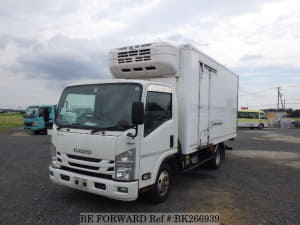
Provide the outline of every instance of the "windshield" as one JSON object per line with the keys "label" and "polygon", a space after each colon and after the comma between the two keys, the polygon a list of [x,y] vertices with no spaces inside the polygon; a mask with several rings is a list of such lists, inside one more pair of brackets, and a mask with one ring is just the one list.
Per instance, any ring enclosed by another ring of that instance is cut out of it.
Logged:
{"label": "windshield", "polygon": [[37,113],[39,109],[38,107],[28,107],[26,111],[25,112],[24,117],[35,117],[33,116],[37,115]]}
{"label": "windshield", "polygon": [[79,86],[69,87],[65,89],[61,98],[57,111],[56,124],[60,127],[70,127],[82,129],[125,130],[132,126],[131,119],[132,103],[141,100],[142,87],[140,84],[132,83],[119,83],[117,84],[102,84]]}

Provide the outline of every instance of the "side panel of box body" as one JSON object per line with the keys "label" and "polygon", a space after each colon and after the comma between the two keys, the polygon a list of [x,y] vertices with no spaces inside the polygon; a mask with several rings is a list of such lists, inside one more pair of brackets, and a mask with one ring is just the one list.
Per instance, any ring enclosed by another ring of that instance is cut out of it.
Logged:
{"label": "side panel of box body", "polygon": [[199,85],[200,87],[199,78],[199,64],[197,63],[198,59],[197,55],[193,53],[192,49],[188,48],[180,48],[180,58],[179,75],[177,79],[178,106],[179,117],[178,120],[179,134],[179,138],[183,154],[188,154],[197,150],[200,144],[199,135]]}
{"label": "side panel of box body", "polygon": [[178,109],[179,113],[179,138],[181,145],[183,154],[189,154],[197,151],[200,147],[204,147],[208,144],[216,144],[227,140],[236,136],[237,99],[238,83],[238,77],[230,71],[212,59],[191,46],[182,46],[180,52],[180,73],[177,79]]}
{"label": "side panel of box body", "polygon": [[209,133],[210,143],[215,144],[236,137],[237,129],[236,123],[237,119],[237,113],[238,107],[237,103],[238,81],[238,77],[230,72],[231,71],[226,70],[221,67],[217,67],[217,72],[210,75],[210,111],[209,109],[210,126]]}

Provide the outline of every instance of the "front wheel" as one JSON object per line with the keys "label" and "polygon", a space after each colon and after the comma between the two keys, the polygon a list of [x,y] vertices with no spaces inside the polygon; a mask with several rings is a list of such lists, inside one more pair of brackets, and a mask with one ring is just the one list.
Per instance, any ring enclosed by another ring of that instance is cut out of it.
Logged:
{"label": "front wheel", "polygon": [[264,126],[264,124],[259,124],[258,129],[263,130]]}
{"label": "front wheel", "polygon": [[152,188],[151,193],[149,193],[151,198],[150,200],[156,203],[159,203],[164,201],[167,199],[171,186],[171,171],[170,167],[166,164],[165,164],[163,165],[162,165],[157,175],[156,181]]}

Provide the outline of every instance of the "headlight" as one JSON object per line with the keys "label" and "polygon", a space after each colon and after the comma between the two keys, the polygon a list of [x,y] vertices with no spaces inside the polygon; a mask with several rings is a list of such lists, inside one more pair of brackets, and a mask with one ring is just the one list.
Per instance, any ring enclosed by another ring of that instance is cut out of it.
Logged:
{"label": "headlight", "polygon": [[38,122],[37,121],[33,121],[32,124],[32,126],[36,126],[34,127],[38,126]]}
{"label": "headlight", "polygon": [[127,180],[127,181],[135,179],[134,178],[135,167],[136,161],[136,150],[137,149],[133,148],[116,156],[115,164],[116,170],[115,178],[119,180]]}

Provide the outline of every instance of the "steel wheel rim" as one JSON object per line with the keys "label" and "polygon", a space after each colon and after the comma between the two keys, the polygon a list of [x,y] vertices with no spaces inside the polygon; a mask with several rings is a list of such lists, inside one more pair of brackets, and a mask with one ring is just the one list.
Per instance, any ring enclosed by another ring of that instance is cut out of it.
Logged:
{"label": "steel wheel rim", "polygon": [[167,193],[169,189],[169,187],[170,181],[168,172],[165,170],[163,171],[162,171],[158,179],[158,191],[160,196],[165,196]]}

